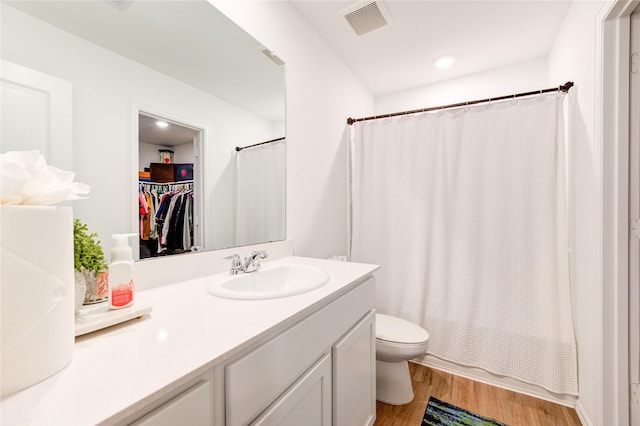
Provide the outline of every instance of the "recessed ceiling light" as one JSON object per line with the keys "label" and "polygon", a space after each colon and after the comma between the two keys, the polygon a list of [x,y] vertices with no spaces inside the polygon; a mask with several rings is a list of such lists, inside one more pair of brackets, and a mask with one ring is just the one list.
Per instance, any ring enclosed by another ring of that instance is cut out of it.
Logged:
{"label": "recessed ceiling light", "polygon": [[449,55],[444,55],[446,56],[441,56],[437,58],[434,62],[435,66],[438,68],[447,68],[451,66],[454,62],[455,60],[453,56]]}
{"label": "recessed ceiling light", "polygon": [[169,124],[167,122],[163,121],[156,121],[156,125],[161,128],[165,128],[169,126]]}

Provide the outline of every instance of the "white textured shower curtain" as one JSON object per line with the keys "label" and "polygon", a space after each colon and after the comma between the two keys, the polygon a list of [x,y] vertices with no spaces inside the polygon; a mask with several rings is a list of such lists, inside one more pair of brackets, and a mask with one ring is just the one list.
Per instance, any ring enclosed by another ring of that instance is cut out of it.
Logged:
{"label": "white textured shower curtain", "polygon": [[237,152],[237,169],[235,245],[239,246],[272,241],[283,240],[285,233],[285,168],[286,150],[285,139],[250,148]]}
{"label": "white textured shower curtain", "polygon": [[351,128],[351,260],[382,265],[377,273],[376,304],[379,312],[396,315],[422,325],[430,334],[429,354],[454,363],[475,367],[537,385],[556,393],[577,395],[577,361],[570,303],[562,102],[563,95],[553,95],[451,110],[355,123]]}

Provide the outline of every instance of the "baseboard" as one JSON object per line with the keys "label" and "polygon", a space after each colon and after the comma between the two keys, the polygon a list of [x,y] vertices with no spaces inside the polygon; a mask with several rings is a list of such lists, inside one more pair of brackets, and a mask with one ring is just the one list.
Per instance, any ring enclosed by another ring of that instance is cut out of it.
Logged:
{"label": "baseboard", "polygon": [[[537,398],[565,406],[577,409],[577,398],[573,396],[556,394],[534,385],[527,384],[508,377],[498,376],[477,368],[473,368],[459,365],[428,355],[411,360],[423,365],[480,382]],[[584,423],[582,414],[578,414],[584,425],[590,426],[590,423]]]}
{"label": "baseboard", "polygon": [[576,401],[575,408],[576,412],[580,421],[583,426],[593,426],[594,424],[591,420],[580,400],[579,399]]}

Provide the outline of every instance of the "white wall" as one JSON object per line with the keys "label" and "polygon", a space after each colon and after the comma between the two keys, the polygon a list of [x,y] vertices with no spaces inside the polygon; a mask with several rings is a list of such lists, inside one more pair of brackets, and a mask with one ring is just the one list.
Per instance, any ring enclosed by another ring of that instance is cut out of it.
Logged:
{"label": "white wall", "polygon": [[229,166],[235,144],[249,144],[272,138],[274,129],[278,126],[222,100],[33,18],[2,3],[2,58],[72,82],[73,89],[74,165],[77,181],[91,185],[90,200],[74,202],[74,215],[87,222],[91,230],[97,232],[108,254],[112,244],[111,233],[136,232],[132,227],[132,218],[135,211],[132,201],[137,188],[133,185],[130,124],[132,103],[162,111],[168,116],[182,118],[185,123],[196,123],[208,129],[208,139],[204,147],[204,168],[206,224],[208,228],[205,247],[228,246],[233,242],[234,170]]}
{"label": "white wall", "polygon": [[274,1],[250,1],[208,0],[220,10],[286,62],[287,207],[287,238],[294,241],[295,254],[323,258],[335,254],[346,254],[347,223],[346,218],[347,195],[346,190],[346,148],[340,140],[348,117],[373,114],[373,98],[360,82],[288,2]]}
{"label": "white wall", "polygon": [[601,241],[600,233],[601,203],[598,192],[602,178],[600,165],[601,152],[595,132],[596,115],[595,92],[597,46],[596,41],[597,16],[603,5],[603,1],[581,1],[573,3],[549,54],[549,79],[553,81],[572,80],[576,86],[571,90],[572,104],[572,124],[570,130],[573,134],[570,160],[573,165],[573,181],[570,191],[572,196],[573,212],[571,236],[573,281],[572,288],[575,328],[578,345],[579,372],[579,409],[588,422],[595,425],[606,424],[602,411],[602,324],[602,313],[601,294],[602,290],[600,249]]}
{"label": "white wall", "polygon": [[193,143],[188,143],[179,145],[169,148],[174,151],[173,162],[178,164],[181,163],[194,163],[194,150]]}
{"label": "white wall", "polygon": [[[549,83],[547,79],[547,63],[546,58],[538,59],[458,78],[447,80],[434,84],[376,97],[375,102],[376,115],[443,105],[479,99],[483,99],[546,88]],[[552,81],[551,86],[566,83]]]}

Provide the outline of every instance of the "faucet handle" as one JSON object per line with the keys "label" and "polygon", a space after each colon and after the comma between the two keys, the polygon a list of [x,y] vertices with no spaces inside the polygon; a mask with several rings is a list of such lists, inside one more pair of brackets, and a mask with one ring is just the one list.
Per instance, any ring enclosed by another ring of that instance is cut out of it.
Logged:
{"label": "faucet handle", "polygon": [[241,270],[242,272],[242,262],[240,256],[237,254],[227,256],[222,259],[226,261],[231,261],[231,265],[230,274],[238,274]]}
{"label": "faucet handle", "polygon": [[267,257],[268,257],[268,253],[265,251],[253,251],[251,255],[252,258],[257,259],[263,259]]}
{"label": "faucet handle", "polygon": [[223,260],[228,261],[232,261],[232,264],[238,262],[238,264],[241,260],[239,255],[237,254],[232,254],[234,255],[230,255],[223,258]]}

